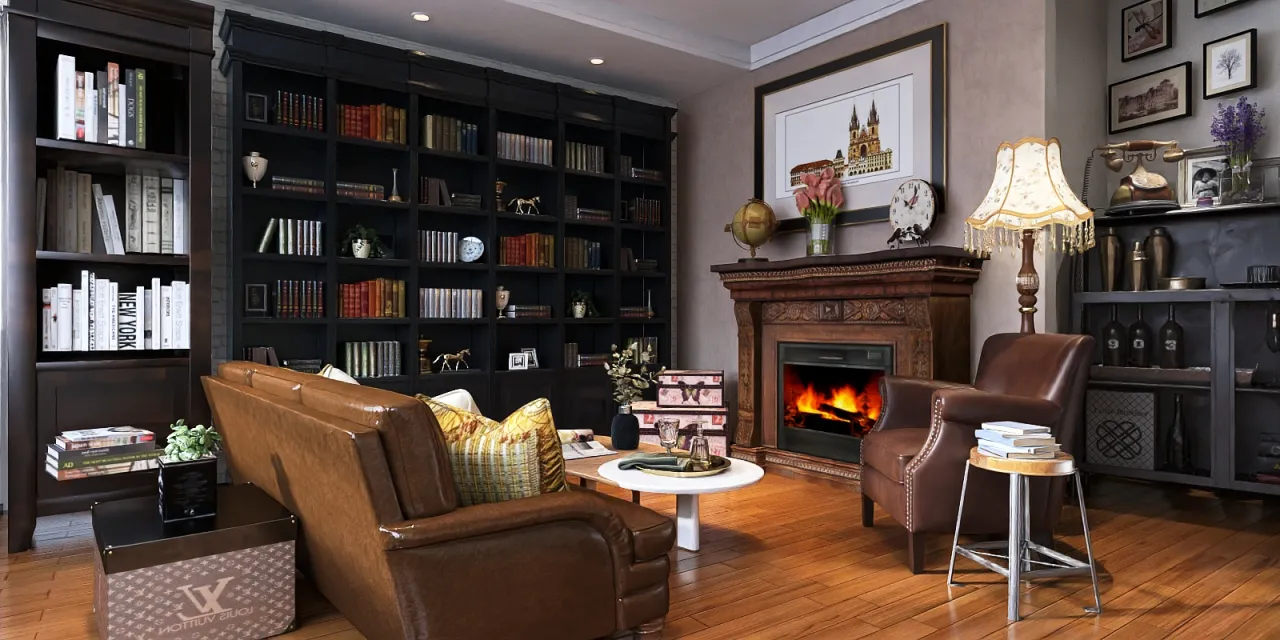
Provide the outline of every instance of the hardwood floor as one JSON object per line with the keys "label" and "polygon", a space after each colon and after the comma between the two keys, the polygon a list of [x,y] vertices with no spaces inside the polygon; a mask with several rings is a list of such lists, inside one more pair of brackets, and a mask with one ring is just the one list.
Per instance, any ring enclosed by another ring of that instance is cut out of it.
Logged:
{"label": "hardwood floor", "polygon": [[[1222,500],[1209,493],[1118,481],[1096,481],[1089,502],[1094,548],[1101,562],[1104,615],[1097,617],[1082,612],[1092,595],[1087,579],[1037,582],[1023,593],[1024,620],[1014,625],[1006,622],[1006,587],[999,577],[962,560],[960,580],[973,584],[949,589],[944,582],[950,540],[940,536],[930,541],[927,574],[914,576],[906,570],[904,530],[882,515],[874,529],[861,528],[858,494],[848,489],[769,473],[760,484],[738,492],[703,496],[701,511],[704,527],[701,552],[677,551],[671,581],[671,607],[664,638],[693,640],[810,638],[823,640],[951,638],[1116,638],[1280,638],[1280,508],[1254,499]],[[87,513],[40,519],[34,551],[0,558],[0,640],[75,640],[97,637],[92,614],[92,545]],[[300,628],[284,638],[344,640],[363,637],[316,594],[303,588],[299,596]],[[1068,507],[1058,544],[1083,549],[1077,509]],[[644,495],[642,504],[673,516],[674,497]],[[629,491],[605,490],[628,500]],[[0,516],[0,544],[7,532]]]}

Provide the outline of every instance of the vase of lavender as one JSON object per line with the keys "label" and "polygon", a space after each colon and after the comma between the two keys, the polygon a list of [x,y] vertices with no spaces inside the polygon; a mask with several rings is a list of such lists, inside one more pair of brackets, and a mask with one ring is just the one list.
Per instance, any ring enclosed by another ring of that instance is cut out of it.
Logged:
{"label": "vase of lavender", "polygon": [[1235,103],[1219,104],[1211,126],[1211,134],[1228,156],[1231,172],[1230,189],[1223,194],[1223,203],[1259,202],[1262,198],[1262,189],[1252,184],[1251,176],[1253,151],[1267,130],[1263,122],[1266,110],[1250,102],[1242,95]]}

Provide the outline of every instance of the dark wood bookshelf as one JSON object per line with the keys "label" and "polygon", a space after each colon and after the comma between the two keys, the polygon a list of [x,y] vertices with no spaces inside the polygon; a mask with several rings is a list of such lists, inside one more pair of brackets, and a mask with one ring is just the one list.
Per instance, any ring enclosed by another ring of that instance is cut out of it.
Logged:
{"label": "dark wood bookshelf", "polygon": [[[37,245],[37,218],[33,215],[7,216],[3,223],[4,243],[12,248],[2,275],[8,294],[5,298],[9,443],[9,552],[29,549],[37,516],[84,510],[95,502],[152,494],[156,491],[156,472],[141,472],[60,482],[44,471],[44,450],[63,431],[125,425],[153,430],[161,444],[175,419],[209,424],[209,413],[200,378],[211,371],[211,245],[210,198],[194,196],[210,193],[213,8],[184,0],[131,0],[122,3],[103,0],[15,0],[9,3],[9,51],[6,145],[11,154],[5,205],[8,211],[34,212],[37,208],[36,181],[58,166],[92,175],[115,200],[124,230],[123,176],[150,169],[163,176],[187,180],[188,255],[106,254],[96,237],[93,253],[46,251]],[[40,289],[67,282],[78,288],[82,269],[131,287],[158,278],[190,282],[190,349],[119,351],[41,351]],[[126,69],[147,69],[146,149],[57,139],[56,60],[62,54],[74,56],[78,72],[100,71],[111,61]],[[99,211],[94,206],[92,223],[97,237]]]}

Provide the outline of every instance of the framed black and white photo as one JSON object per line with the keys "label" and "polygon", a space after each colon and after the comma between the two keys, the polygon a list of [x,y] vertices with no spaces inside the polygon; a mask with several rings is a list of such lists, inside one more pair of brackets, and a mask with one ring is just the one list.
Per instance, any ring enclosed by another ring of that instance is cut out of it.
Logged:
{"label": "framed black and white photo", "polygon": [[266,284],[245,284],[244,313],[245,317],[266,317],[268,314],[268,290]]}
{"label": "framed black and white photo", "polygon": [[1248,2],[1249,0],[1195,0],[1195,17],[1199,18]]}
{"label": "framed black and white photo", "polygon": [[1125,7],[1121,11],[1121,48],[1122,58],[1125,62],[1172,47],[1173,39],[1171,0],[1144,0]]}
{"label": "framed black and white photo", "polygon": [[898,184],[913,177],[930,183],[944,203],[946,119],[946,64],[947,28],[943,24],[755,88],[755,195],[772,206],[784,230],[802,229],[804,220],[794,201],[794,192],[803,186],[804,175],[833,169],[840,180],[847,209],[838,215],[836,225],[888,220],[888,205]]}
{"label": "framed black and white photo", "polygon": [[1108,89],[1109,99],[1108,109],[1109,133],[1113,134],[1149,125],[1192,116],[1190,96],[1191,76],[1191,62],[1185,62],[1140,76],[1111,84]]}
{"label": "framed black and white photo", "polygon": [[269,107],[268,96],[254,93],[246,93],[245,119],[249,121],[264,123],[268,122],[268,111]]}
{"label": "framed black and white photo", "polygon": [[1179,203],[1185,207],[1195,207],[1200,197],[1211,197],[1214,205],[1219,205],[1222,189],[1229,177],[1229,164],[1227,155],[1217,146],[1185,150],[1184,157],[1179,164],[1178,197]]}
{"label": "framed black and white photo", "polygon": [[1204,44],[1202,65],[1204,98],[1208,99],[1257,87],[1256,53],[1257,49],[1257,29],[1251,29]]}
{"label": "framed black and white photo", "polygon": [[521,370],[525,370],[529,369],[528,362],[528,355],[522,351],[518,353],[510,353],[508,357],[508,370],[514,371]]}
{"label": "framed black and white photo", "polygon": [[520,351],[526,355],[526,363],[528,369],[538,369],[539,367],[536,348],[522,348]]}

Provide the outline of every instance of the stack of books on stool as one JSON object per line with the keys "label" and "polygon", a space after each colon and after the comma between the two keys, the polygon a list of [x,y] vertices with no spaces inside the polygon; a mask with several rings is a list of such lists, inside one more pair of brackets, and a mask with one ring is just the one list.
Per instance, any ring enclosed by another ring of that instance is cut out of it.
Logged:
{"label": "stack of books on stool", "polygon": [[148,470],[158,468],[158,459],[164,450],[155,448],[155,435],[149,431],[132,427],[124,426],[62,432],[55,440],[55,444],[48,445],[46,457],[46,472],[60,481]]}
{"label": "stack of books on stool", "polygon": [[982,454],[994,457],[1029,460],[1053,459],[1060,448],[1048,427],[1010,421],[986,422],[975,434],[978,439],[978,449]]}

